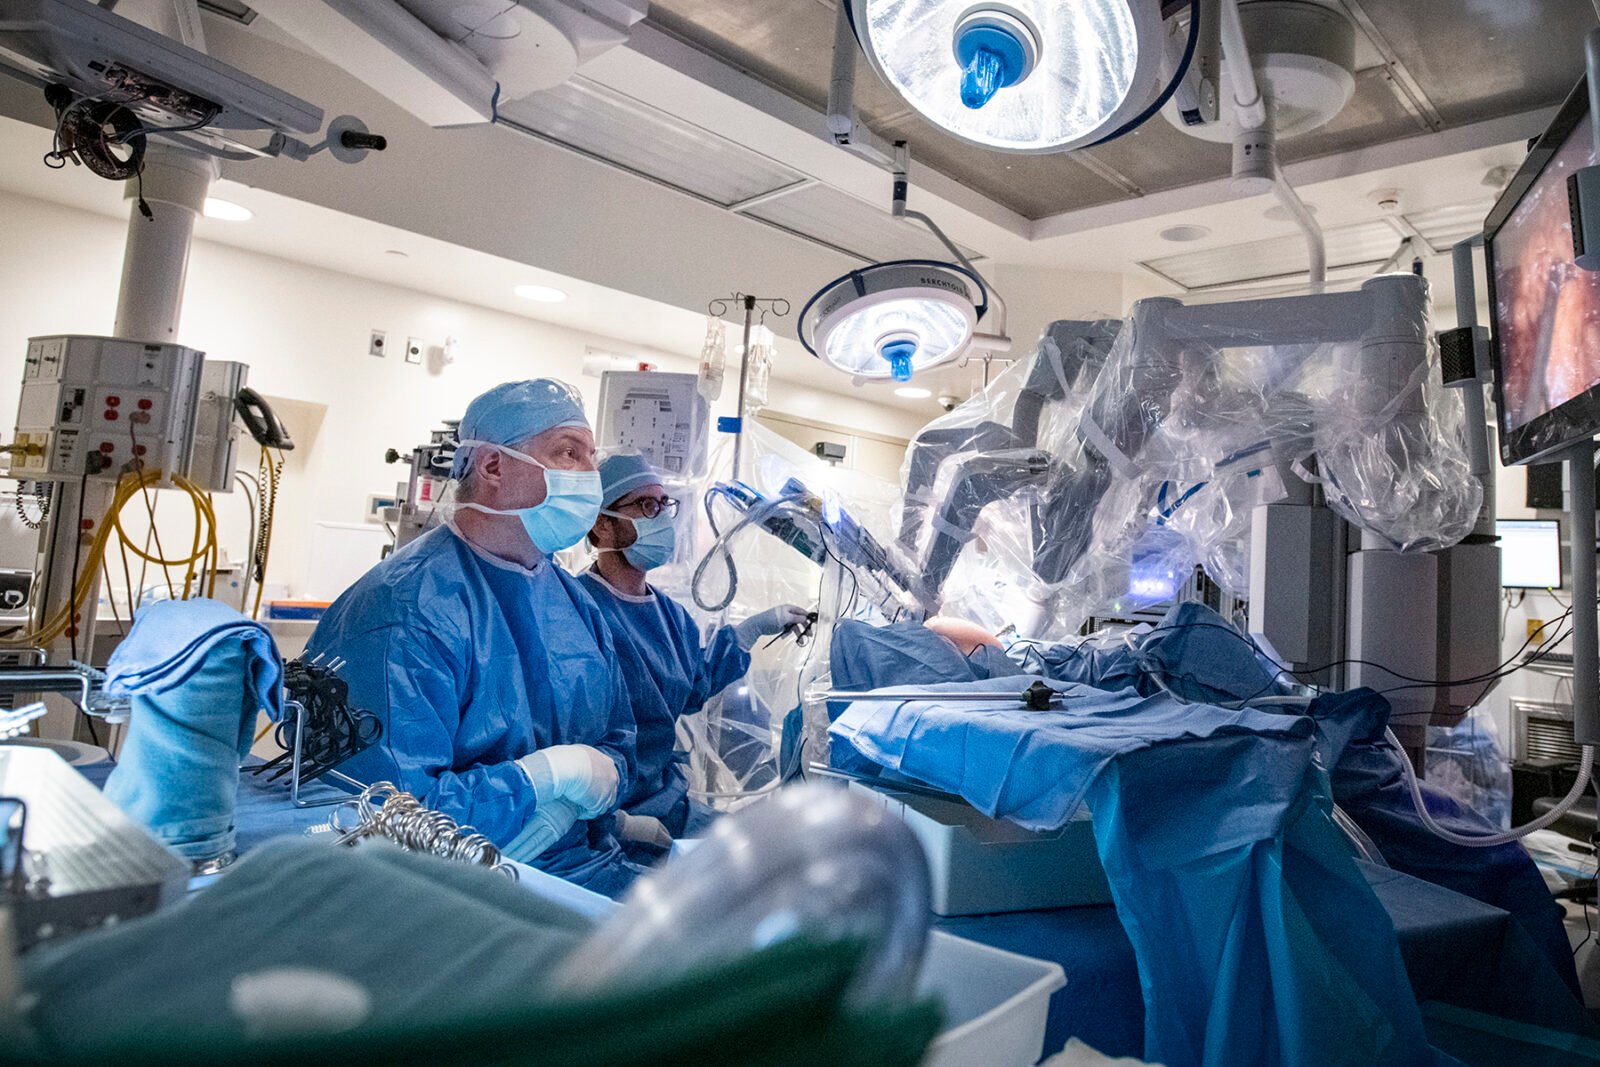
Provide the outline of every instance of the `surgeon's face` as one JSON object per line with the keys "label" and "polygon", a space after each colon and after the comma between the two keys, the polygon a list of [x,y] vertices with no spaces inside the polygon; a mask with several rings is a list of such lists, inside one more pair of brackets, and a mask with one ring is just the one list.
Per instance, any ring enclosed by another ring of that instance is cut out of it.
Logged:
{"label": "surgeon's face", "polygon": [[[596,470],[596,456],[592,431],[581,427],[562,427],[546,431],[512,446],[552,470],[591,471]],[[543,470],[533,465],[500,457],[503,461],[498,464],[500,476],[496,506],[507,509],[532,507],[544,502],[546,495],[546,484]]]}
{"label": "surgeon's face", "polygon": [[[601,515],[594,528],[595,542],[599,547],[620,549],[630,547],[638,538],[637,530],[632,520],[649,518],[660,511],[659,502],[667,498],[665,487],[658,483],[651,483],[632,490],[605,509],[627,517],[622,520],[610,515]],[[646,501],[655,501],[655,506],[648,505]]]}

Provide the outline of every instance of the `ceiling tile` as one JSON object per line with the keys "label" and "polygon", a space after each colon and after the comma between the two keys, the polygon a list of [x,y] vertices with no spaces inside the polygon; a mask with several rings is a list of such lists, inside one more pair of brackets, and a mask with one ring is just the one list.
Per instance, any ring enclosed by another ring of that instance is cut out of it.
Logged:
{"label": "ceiling tile", "polygon": [[892,140],[906,140],[913,159],[1032,219],[1075,208],[1093,206],[1123,199],[1124,190],[1074,161],[1070,154],[1033,155],[997,152],[961,142],[942,134],[918,116],[878,129],[879,133]]}
{"label": "ceiling tile", "polygon": [[1480,200],[1417,212],[1406,212],[1405,219],[1414,227],[1437,249],[1444,251],[1460,241],[1480,233],[1483,229],[1486,218],[1494,202],[1494,196],[1486,196]]}
{"label": "ceiling tile", "polygon": [[[925,227],[910,220],[893,218],[882,205],[871,204],[842,191],[819,184],[774,199],[750,209],[748,214],[782,227],[826,242],[872,261],[914,258],[950,259],[948,251]],[[972,249],[962,248],[969,257],[977,254]]]}
{"label": "ceiling tile", "polygon": [[1147,194],[1228,176],[1231,164],[1231,145],[1206,142],[1180,131],[1158,115],[1139,128],[1113,141],[1095,147],[1091,150],[1097,158],[1128,178]]}
{"label": "ceiling tile", "polygon": [[[1304,237],[1293,235],[1178,254],[1145,261],[1147,267],[1190,290],[1287,278],[1309,270],[1309,255]],[[1400,246],[1400,236],[1383,220],[1327,229],[1324,235],[1329,270],[1382,263]]]}
{"label": "ceiling tile", "polygon": [[1343,110],[1324,126],[1279,143],[1280,160],[1291,162],[1328,156],[1398,139],[1420,135],[1427,132],[1426,127],[1410,113],[1388,84],[1382,67],[1357,73],[1355,91]]}
{"label": "ceiling tile", "polygon": [[1589,0],[1353,0],[1365,12],[1449,126],[1467,123],[1559,103],[1583,73],[1583,38],[1595,24],[1595,10]]}
{"label": "ceiling tile", "polygon": [[610,88],[578,76],[559,86],[533,94],[501,108],[502,118],[609,161],[725,205],[798,182],[805,175],[778,162]]}

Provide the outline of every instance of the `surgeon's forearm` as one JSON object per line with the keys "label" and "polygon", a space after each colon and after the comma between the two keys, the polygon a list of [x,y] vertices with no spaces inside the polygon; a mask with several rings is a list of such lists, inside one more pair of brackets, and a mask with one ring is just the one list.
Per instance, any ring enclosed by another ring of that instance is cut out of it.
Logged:
{"label": "surgeon's forearm", "polygon": [[520,832],[536,805],[535,792],[526,775],[514,761],[481,765],[458,772],[446,770],[429,775],[424,793],[408,785],[409,791],[416,792],[424,805],[449,816],[460,824],[472,826],[492,841],[505,842]]}

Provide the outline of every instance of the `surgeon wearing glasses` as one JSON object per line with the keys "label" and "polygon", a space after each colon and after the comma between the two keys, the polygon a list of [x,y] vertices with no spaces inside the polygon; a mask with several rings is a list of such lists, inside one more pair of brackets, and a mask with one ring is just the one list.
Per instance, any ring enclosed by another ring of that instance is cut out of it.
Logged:
{"label": "surgeon wearing glasses", "polygon": [[786,604],[759,613],[738,624],[717,629],[703,645],[700,628],[684,607],[648,584],[647,572],[668,563],[675,555],[678,501],[667,494],[660,474],[638,453],[607,456],[599,466],[603,505],[588,539],[599,555],[592,569],[579,576],[612,629],[632,701],[636,736],[635,773],[617,817],[617,835],[634,858],[648,858],[666,848],[689,825],[690,805],[681,757],[674,749],[677,718],[700,710],[703,704],[749,670],[749,651],[762,636],[775,635],[806,620],[804,608]]}

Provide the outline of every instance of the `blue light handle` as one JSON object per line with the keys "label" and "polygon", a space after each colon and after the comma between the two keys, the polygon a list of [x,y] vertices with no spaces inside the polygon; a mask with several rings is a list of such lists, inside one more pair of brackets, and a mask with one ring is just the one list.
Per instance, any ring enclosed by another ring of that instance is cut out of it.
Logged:
{"label": "blue light handle", "polygon": [[979,109],[989,102],[1004,84],[1005,67],[1003,58],[989,48],[978,47],[963,71],[960,86],[962,103],[969,109]]}
{"label": "blue light handle", "polygon": [[880,355],[889,362],[893,380],[900,382],[907,382],[911,380],[913,371],[912,360],[917,351],[917,343],[910,340],[896,340],[884,343],[880,349]]}
{"label": "blue light handle", "polygon": [[986,105],[1000,89],[1017,83],[1027,76],[1030,63],[1025,45],[1015,34],[1000,26],[985,22],[959,29],[955,45],[956,57],[963,70],[960,85],[962,103],[970,109],[979,109]]}

